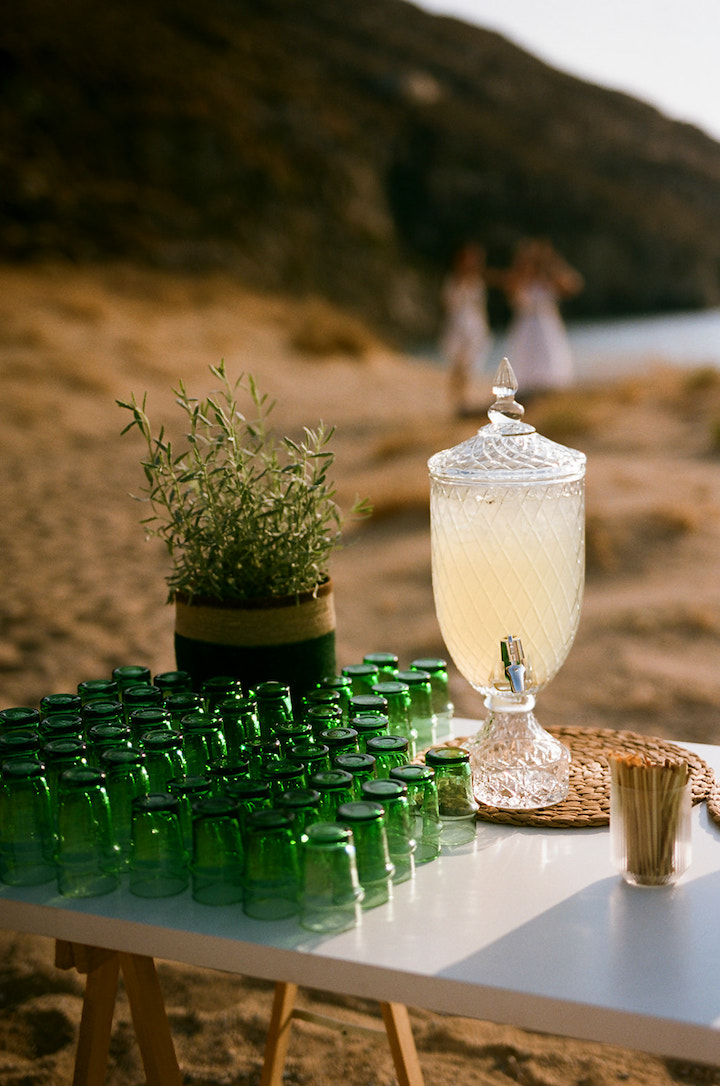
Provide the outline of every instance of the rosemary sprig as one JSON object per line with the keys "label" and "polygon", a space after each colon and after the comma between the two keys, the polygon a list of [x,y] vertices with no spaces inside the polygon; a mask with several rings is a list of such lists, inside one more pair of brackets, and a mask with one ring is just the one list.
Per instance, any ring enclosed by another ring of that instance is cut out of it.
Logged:
{"label": "rosemary sprig", "polygon": [[[167,580],[170,601],[177,595],[227,601],[291,595],[312,590],[328,578],[330,554],[340,545],[343,517],[335,501],[336,490],[328,475],[335,457],[329,446],[335,428],[304,428],[303,439],[277,438],[267,425],[274,403],[261,393],[252,374],[230,381],[223,362],[209,370],[219,383],[219,389],[201,401],[191,396],[182,380],[173,391],[187,427],[184,447],[178,453],[162,427],[155,434],[146,409],[147,394],[116,402],[133,416],[121,433],[138,429],[147,449],[141,462],[146,482],[138,499],[149,503],[152,512],[142,520],[148,535],[164,540],[173,566]],[[366,502],[356,501],[349,516],[366,516],[371,510]],[[248,397],[253,411],[248,417],[240,408],[240,393]]]}

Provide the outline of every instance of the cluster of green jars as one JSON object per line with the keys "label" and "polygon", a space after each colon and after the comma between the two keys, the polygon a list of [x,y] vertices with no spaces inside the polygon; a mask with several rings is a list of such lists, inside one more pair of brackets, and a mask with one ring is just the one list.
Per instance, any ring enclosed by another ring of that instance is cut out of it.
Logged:
{"label": "cluster of green jars", "polygon": [[110,893],[126,878],[131,893],[141,897],[164,897],[191,888],[192,899],[205,905],[241,904],[245,914],[262,920],[297,916],[309,930],[338,930],[356,923],[361,911],[390,900],[393,885],[413,877],[415,866],[434,860],[462,822],[467,836],[474,835],[474,805],[467,752],[435,744],[448,732],[452,714],[444,660],[416,660],[404,671],[393,654],[377,653],[323,681],[294,707],[286,685],[266,681],[247,692],[231,677],[217,676],[195,691],[186,672],[152,673],[142,666],[117,667],[110,678],[80,682],[76,692],[44,696],[38,709],[17,706],[0,711],[0,880],[12,885],[36,885],[56,879],[59,893],[73,898]]}

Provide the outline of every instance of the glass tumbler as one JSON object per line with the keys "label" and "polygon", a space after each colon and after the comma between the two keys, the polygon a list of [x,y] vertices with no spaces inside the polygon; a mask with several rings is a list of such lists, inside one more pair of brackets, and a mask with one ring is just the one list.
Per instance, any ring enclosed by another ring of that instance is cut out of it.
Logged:
{"label": "glass tumbler", "polygon": [[473,842],[476,835],[476,817],[478,806],[474,796],[471,765],[468,751],[454,747],[435,747],[425,752],[425,762],[435,773],[440,815],[442,822],[442,847],[450,850]]}
{"label": "glass tumbler", "polygon": [[35,759],[23,759],[18,757],[4,764],[0,776],[0,880],[11,885],[39,885],[55,878],[54,854],[56,843],[49,793],[42,764]]}
{"label": "glass tumbler", "polygon": [[407,786],[400,781],[384,778],[366,782],[362,786],[363,799],[381,804],[385,810],[389,855],[395,867],[393,882],[399,883],[412,879],[415,869],[415,860],[416,842],[413,831],[413,822],[407,796]]}
{"label": "glass tumbler", "polygon": [[390,857],[386,826],[386,817],[383,805],[373,801],[365,800],[344,804],[338,809],[337,818],[339,823],[348,825],[352,829],[356,852],[358,875],[364,894],[361,907],[366,910],[388,902],[391,897],[395,867]]}
{"label": "glass tumbler", "polygon": [[200,775],[188,775],[168,781],[167,791],[178,799],[179,803],[178,810],[183,840],[186,851],[190,854],[192,846],[192,803],[212,794],[212,781],[208,776]]}
{"label": "glass tumbler", "polygon": [[243,848],[238,807],[228,796],[207,796],[192,803],[192,849],[191,870],[193,899],[201,904],[214,905],[234,904],[242,900]]}
{"label": "glass tumbler", "polygon": [[107,748],[100,756],[100,764],[106,776],[106,788],[110,805],[112,823],[118,854],[118,864],[121,871],[129,869],[131,843],[132,802],[135,797],[149,792],[150,788],[148,775],[145,768],[145,754],[136,748]]}
{"label": "glass tumbler", "polygon": [[422,864],[432,861],[440,854],[441,848],[442,823],[439,815],[438,794],[433,770],[427,766],[411,764],[394,768],[389,772],[390,779],[397,780],[406,785],[410,809],[414,824],[414,834],[417,844],[415,855],[415,864]]}
{"label": "glass tumbler", "polygon": [[351,802],[354,798],[353,787],[353,779],[351,774],[341,769],[332,769],[312,774],[309,778],[308,785],[319,793],[321,798],[320,802],[319,821],[330,822],[335,820],[337,809],[343,803]]}
{"label": "glass tumbler", "polygon": [[59,892],[65,896],[80,898],[103,895],[115,889],[119,884],[117,848],[115,842],[104,772],[94,766],[76,765],[61,772],[58,785],[56,871]]}
{"label": "glass tumbler", "polygon": [[359,880],[352,831],[348,826],[330,822],[317,822],[308,827],[301,851],[300,925],[308,930],[319,932],[334,932],[346,930],[356,925],[360,918],[360,904],[364,895]]}
{"label": "glass tumbler", "polygon": [[355,752],[337,754],[333,761],[334,768],[343,770],[351,775],[352,781],[353,800],[358,801],[362,798],[361,793],[361,787],[364,782],[375,778],[375,759],[371,754]]}
{"label": "glass tumbler", "polygon": [[391,769],[397,766],[408,764],[409,760],[409,742],[406,737],[398,735],[383,735],[368,739],[366,746],[366,752],[376,758],[375,774],[378,778],[388,777]]}
{"label": "glass tumbler", "polygon": [[183,891],[189,884],[188,853],[185,849],[179,815],[179,799],[167,792],[152,792],[136,797],[132,802],[132,834],[129,887],[131,892],[137,896],[149,898],[172,896]]}
{"label": "glass tumbler", "polygon": [[247,814],[245,822],[245,861],[243,885],[243,910],[247,916],[262,920],[277,920],[296,915],[299,908],[299,847],[293,831],[292,816],[278,809],[268,808],[253,811]]}

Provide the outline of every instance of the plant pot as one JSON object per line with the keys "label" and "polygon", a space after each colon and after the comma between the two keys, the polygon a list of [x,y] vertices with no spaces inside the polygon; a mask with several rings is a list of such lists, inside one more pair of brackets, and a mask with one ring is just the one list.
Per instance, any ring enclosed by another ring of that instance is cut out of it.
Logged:
{"label": "plant pot", "polygon": [[289,685],[295,703],[324,677],[336,673],[334,600],[332,583],[329,579],[312,592],[285,597],[227,602],[195,597],[191,600],[177,593],[175,600],[175,654],[178,669],[190,672],[195,689],[200,689],[202,682],[215,676],[228,675],[239,679],[245,692],[262,681],[279,681]]}

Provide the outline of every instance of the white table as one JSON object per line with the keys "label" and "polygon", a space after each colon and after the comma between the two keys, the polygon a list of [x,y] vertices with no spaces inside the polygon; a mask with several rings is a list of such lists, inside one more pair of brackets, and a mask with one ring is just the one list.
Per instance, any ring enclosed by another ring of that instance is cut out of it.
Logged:
{"label": "white table", "polygon": [[[245,918],[239,905],[216,908],[194,904],[189,893],[163,900],[140,900],[123,888],[107,896],[79,901],[60,898],[53,885],[26,889],[0,886],[0,927],[137,955],[170,960],[397,1004],[405,1004],[562,1035],[626,1046],[656,1054],[720,1064],[720,830],[701,803],[693,812],[693,861],[689,871],[675,888],[643,889],[627,887],[609,864],[608,828],[564,830],[510,827],[480,823],[473,850],[447,856],[417,869],[415,880],[396,887],[393,903],[365,912],[358,928],[332,937],[305,933],[294,920],[266,923]],[[720,780],[720,747],[684,743],[711,765]],[[474,731],[472,722],[458,721],[460,735]]]}

